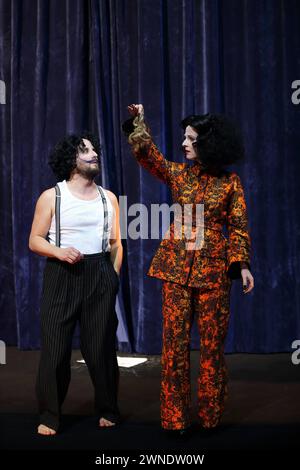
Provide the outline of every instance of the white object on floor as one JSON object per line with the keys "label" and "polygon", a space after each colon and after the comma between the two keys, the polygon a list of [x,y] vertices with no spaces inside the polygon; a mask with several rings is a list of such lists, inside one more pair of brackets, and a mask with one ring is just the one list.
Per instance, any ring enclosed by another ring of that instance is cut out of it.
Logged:
{"label": "white object on floor", "polygon": [[[118,365],[121,367],[125,367],[128,368],[133,367],[137,365],[145,362],[149,359],[145,358],[133,357],[121,357],[117,356]],[[81,360],[78,360],[75,362],[85,364],[85,362],[82,358]]]}
{"label": "white object on floor", "polygon": [[117,356],[118,364],[120,367],[124,367],[128,368],[133,367],[137,365],[145,362],[149,359],[145,358],[135,357],[121,357]]}

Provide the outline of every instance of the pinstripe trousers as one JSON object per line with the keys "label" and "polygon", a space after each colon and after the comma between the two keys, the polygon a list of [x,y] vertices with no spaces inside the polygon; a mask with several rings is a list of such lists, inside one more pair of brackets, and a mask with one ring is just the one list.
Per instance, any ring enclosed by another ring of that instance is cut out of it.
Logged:
{"label": "pinstripe trousers", "polygon": [[110,253],[106,253],[84,255],[83,259],[73,265],[54,258],[47,258],[44,274],[43,287],[41,302],[41,354],[36,386],[40,417],[40,423],[57,430],[59,426],[62,404],[66,396],[71,376],[70,363],[72,348],[72,340],[75,327],[78,320],[80,327],[80,333],[81,351],[88,368],[95,390],[95,406],[97,415],[115,422],[119,421],[119,414],[117,402],[118,382],[119,374],[116,355],[116,333],[118,321],[115,311],[115,302],[120,280],[110,260]]}

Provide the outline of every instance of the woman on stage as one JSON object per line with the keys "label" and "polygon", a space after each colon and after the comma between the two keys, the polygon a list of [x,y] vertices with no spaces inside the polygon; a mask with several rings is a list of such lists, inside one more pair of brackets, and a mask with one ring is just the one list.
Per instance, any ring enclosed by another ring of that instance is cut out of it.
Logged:
{"label": "woman on stage", "polygon": [[[191,402],[190,371],[190,333],[193,316],[197,319],[200,336],[200,351],[198,387],[198,415],[203,428],[214,428],[219,424],[224,408],[227,391],[227,374],[224,356],[224,345],[228,327],[230,294],[232,279],[242,279],[244,293],[248,293],[254,288],[254,281],[250,269],[250,239],[247,226],[246,205],[241,181],[237,174],[226,170],[226,166],[234,163],[243,157],[244,151],[242,140],[235,126],[225,116],[213,114],[187,116],[181,123],[185,133],[182,148],[186,158],[192,163],[177,163],[166,160],[153,142],[150,131],[144,121],[144,112],[142,104],[133,104],[128,107],[131,118],[122,125],[137,161],[153,175],[169,186],[172,192],[173,202],[183,205],[192,204],[192,237],[187,238],[184,233],[180,238],[175,236],[174,223],[170,227],[167,237],[163,239],[153,259],[148,274],[163,280],[163,338],[161,394],[161,422],[164,429],[184,432],[191,424],[190,406]],[[204,203],[204,242],[200,248],[195,243],[197,231],[196,205]],[[227,227],[228,237],[223,236],[223,227]]]}

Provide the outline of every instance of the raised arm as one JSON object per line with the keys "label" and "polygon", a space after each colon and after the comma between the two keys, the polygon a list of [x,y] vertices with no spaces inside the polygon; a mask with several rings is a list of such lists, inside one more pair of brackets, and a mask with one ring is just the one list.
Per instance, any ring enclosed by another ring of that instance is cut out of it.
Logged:
{"label": "raised arm", "polygon": [[132,117],[123,123],[122,128],[127,137],[133,153],[138,162],[152,174],[166,184],[170,184],[174,172],[178,164],[167,160],[158,149],[153,142],[151,135],[150,130],[146,125],[144,121],[144,112],[143,105],[139,104],[133,104],[128,106],[128,110]]}

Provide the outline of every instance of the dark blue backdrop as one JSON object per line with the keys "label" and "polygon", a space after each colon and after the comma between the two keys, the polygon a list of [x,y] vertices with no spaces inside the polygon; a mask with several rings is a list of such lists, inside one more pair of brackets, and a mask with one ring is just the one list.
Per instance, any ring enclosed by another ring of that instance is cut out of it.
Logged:
{"label": "dark blue backdrop", "polygon": [[[299,161],[300,107],[291,102],[291,83],[300,77],[300,4],[298,0],[50,0],[0,0],[0,79],[6,82],[6,104],[1,104],[0,153],[1,162],[0,179],[1,188],[0,213],[0,287],[0,339],[23,348],[39,347],[39,300],[44,260],[28,251],[28,240],[35,203],[40,193],[55,183],[47,164],[49,149],[67,132],[88,128],[100,135],[103,148],[103,185],[116,193],[128,195],[128,203],[141,202],[148,204],[169,201],[168,189],[137,166],[121,133],[120,124],[126,116],[126,106],[132,102],[142,102],[156,142],[169,159],[182,161],[180,119],[190,113],[225,112],[238,121],[245,136],[247,160],[238,170],[245,187],[253,246],[252,265],[256,283],[254,292],[244,297],[238,283],[232,290],[232,313],[226,351],[255,352],[289,351],[293,340],[300,337],[299,294],[299,206]],[[161,319],[160,282],[144,276],[158,242],[154,241],[124,241],[125,257],[118,307],[124,326],[121,348],[146,353],[161,352]]]}

